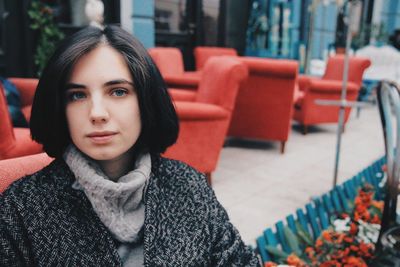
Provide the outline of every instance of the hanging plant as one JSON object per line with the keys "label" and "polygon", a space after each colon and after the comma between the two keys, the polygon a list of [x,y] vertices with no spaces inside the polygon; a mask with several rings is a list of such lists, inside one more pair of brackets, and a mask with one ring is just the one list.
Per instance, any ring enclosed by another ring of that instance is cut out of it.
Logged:
{"label": "hanging plant", "polygon": [[56,24],[54,20],[54,16],[53,11],[49,6],[45,4],[40,1],[32,1],[28,14],[31,20],[30,28],[38,32],[39,35],[36,48],[34,57],[34,61],[36,68],[38,77],[40,76],[49,58],[53,52],[57,43],[64,38],[64,34],[60,30]]}

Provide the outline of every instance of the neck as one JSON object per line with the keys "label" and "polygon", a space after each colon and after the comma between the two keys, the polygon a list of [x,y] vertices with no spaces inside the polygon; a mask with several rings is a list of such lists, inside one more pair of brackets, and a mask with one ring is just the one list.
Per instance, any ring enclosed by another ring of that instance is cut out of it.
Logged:
{"label": "neck", "polygon": [[120,156],[117,158],[111,160],[97,161],[97,162],[102,170],[107,176],[109,179],[115,182],[116,181],[122,176],[126,174],[134,168],[134,153],[131,151],[129,151],[124,154]]}

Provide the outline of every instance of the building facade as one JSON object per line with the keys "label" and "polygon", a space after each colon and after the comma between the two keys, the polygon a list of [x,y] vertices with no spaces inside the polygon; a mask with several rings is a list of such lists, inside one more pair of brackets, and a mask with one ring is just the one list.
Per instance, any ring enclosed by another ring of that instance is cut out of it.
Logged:
{"label": "building facade", "polygon": [[[312,58],[324,59],[331,50],[344,46],[344,40],[346,29],[343,19],[346,1],[332,0],[145,0],[102,0],[105,7],[105,23],[118,24],[136,36],[148,48],[156,46],[172,46],[180,48],[184,54],[185,67],[189,70],[194,68],[193,49],[197,46],[216,46],[233,47],[242,55],[281,58],[303,59],[308,48]],[[31,22],[28,13],[33,0],[0,0],[0,75],[7,76],[34,77],[35,73],[34,58],[39,32],[30,28]],[[358,6],[350,17],[354,32],[353,41],[354,49],[370,43],[387,42],[391,34],[400,28],[400,0],[360,0]],[[87,25],[83,11],[86,0],[39,0],[49,6],[61,31],[68,35]]]}

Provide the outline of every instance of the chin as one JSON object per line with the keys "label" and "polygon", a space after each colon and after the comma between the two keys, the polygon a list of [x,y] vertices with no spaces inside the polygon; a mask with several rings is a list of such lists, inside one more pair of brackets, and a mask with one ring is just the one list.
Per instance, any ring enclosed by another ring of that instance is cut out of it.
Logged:
{"label": "chin", "polygon": [[112,160],[117,158],[124,153],[119,153],[116,151],[83,151],[84,153],[92,159],[98,161],[103,161]]}

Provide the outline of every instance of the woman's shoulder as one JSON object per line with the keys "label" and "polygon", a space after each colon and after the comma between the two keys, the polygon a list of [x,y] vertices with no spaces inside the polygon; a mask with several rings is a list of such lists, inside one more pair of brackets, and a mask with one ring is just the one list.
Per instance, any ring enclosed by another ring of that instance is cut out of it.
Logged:
{"label": "woman's shoulder", "polygon": [[163,157],[158,157],[153,164],[153,173],[156,173],[159,179],[170,181],[174,183],[180,183],[178,182],[189,183],[195,183],[197,184],[202,182],[206,182],[205,175],[197,170],[191,166],[181,161],[167,158]]}
{"label": "woman's shoulder", "polygon": [[19,179],[14,182],[1,194],[0,193],[0,198],[6,199],[11,198],[15,201],[31,198],[33,196],[37,196],[47,194],[51,194],[56,191],[56,189],[61,187],[69,182],[67,178],[69,171],[68,167],[62,159],[56,159],[46,166],[40,170],[32,174],[23,177]]}

